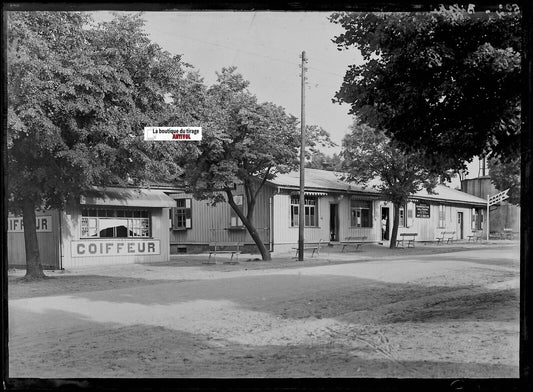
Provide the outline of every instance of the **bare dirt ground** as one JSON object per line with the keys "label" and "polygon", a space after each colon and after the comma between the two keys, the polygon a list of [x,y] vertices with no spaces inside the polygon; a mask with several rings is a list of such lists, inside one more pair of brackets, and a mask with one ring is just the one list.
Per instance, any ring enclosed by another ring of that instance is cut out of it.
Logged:
{"label": "bare dirt ground", "polygon": [[9,377],[408,377],[499,378],[518,377],[519,323],[519,258],[517,244],[482,246],[421,247],[403,250],[369,249],[363,252],[341,254],[329,248],[317,258],[298,263],[288,256],[275,258],[274,262],[248,262],[245,254],[238,265],[204,265],[205,256],[180,256],[167,263],[96,267],[67,272],[47,272],[52,277],[43,282],[20,283],[21,271],[11,271],[9,278]]}

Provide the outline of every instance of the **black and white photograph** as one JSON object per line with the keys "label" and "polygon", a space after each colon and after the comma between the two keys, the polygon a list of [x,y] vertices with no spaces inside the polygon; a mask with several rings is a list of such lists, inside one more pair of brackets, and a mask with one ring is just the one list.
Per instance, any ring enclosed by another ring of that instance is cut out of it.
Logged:
{"label": "black and white photograph", "polygon": [[141,8],[104,5],[30,8],[21,4],[4,5],[5,133],[4,150],[4,271],[7,290],[5,370],[7,380],[90,379],[466,379],[517,380],[521,375],[521,255],[524,250],[523,171],[523,76],[524,26],[522,4],[440,4],[419,8],[238,9]]}

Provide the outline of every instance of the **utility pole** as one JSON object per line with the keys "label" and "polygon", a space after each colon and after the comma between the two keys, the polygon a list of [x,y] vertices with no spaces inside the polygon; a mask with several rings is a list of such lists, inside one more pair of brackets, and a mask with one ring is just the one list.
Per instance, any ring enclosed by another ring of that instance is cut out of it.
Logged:
{"label": "utility pole", "polygon": [[304,207],[305,189],[305,147],[306,143],[305,138],[305,66],[307,60],[305,56],[305,51],[302,52],[301,77],[301,137],[300,160],[300,182],[299,205],[299,226],[298,249],[298,261],[304,261],[304,225],[305,211]]}
{"label": "utility pole", "polygon": [[490,196],[487,192],[487,207],[486,232],[486,237],[487,241],[489,241],[490,227]]}

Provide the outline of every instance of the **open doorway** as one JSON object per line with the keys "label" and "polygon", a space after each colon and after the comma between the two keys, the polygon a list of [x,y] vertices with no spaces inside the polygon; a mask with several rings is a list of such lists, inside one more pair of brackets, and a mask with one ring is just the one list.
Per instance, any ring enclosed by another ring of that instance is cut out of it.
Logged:
{"label": "open doorway", "polygon": [[330,204],[330,241],[339,241],[339,229],[338,208],[338,204]]}
{"label": "open doorway", "polygon": [[381,239],[384,240],[389,240],[390,224],[389,207],[382,207],[381,210],[381,231],[382,235]]}

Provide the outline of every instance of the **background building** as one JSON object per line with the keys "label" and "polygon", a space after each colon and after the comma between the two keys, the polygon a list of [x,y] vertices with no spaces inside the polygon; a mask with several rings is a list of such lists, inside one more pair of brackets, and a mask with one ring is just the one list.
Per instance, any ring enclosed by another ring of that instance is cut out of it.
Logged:
{"label": "background building", "polygon": [[[305,202],[304,211],[299,211],[299,171],[279,175],[273,180],[267,182],[261,191],[254,212],[254,223],[268,249],[275,252],[287,251],[297,246],[299,213],[303,213],[305,224],[304,235],[306,243],[329,242],[340,242],[349,237],[365,237],[368,242],[386,242],[390,237],[394,215],[393,205],[375,189],[340,181],[335,172],[316,169],[305,169]],[[423,190],[412,196],[407,204],[401,207],[399,232],[418,232],[417,241],[435,241],[442,231],[455,232],[455,239],[465,239],[475,231],[483,231],[486,202],[481,198],[438,184],[435,195]],[[213,207],[206,201],[195,200],[189,193],[178,192],[170,195],[181,206],[172,210],[173,222],[170,238],[171,253],[195,252],[206,248],[210,242],[239,242],[254,249],[254,243],[238,218],[226,202]],[[247,208],[243,190],[237,185],[234,192],[237,204]],[[382,235],[381,222],[384,218],[386,222],[385,239]]]}
{"label": "background building", "polygon": [[[78,203],[69,203],[64,210],[37,211],[37,233],[41,262],[44,268],[56,269],[67,268],[75,268],[93,265],[166,261],[169,257],[169,209],[175,206],[175,201],[167,196],[162,190],[153,189],[121,188],[96,188],[82,197]],[[8,267],[25,266],[26,262],[22,221],[22,217],[10,216],[8,227]]]}
{"label": "background building", "polygon": [[[93,265],[168,261],[170,254],[199,252],[207,249],[210,243],[241,243],[244,250],[256,251],[255,244],[240,220],[228,203],[220,203],[215,206],[204,200],[197,200],[181,189],[169,186],[156,188],[97,188],[81,197],[78,203],[70,204],[63,210],[37,211],[37,227],[41,261],[45,268],[75,268]],[[289,251],[298,244],[299,215],[304,213],[304,235],[306,243],[329,242],[342,242],[348,237],[366,237],[366,241],[386,244],[390,237],[394,215],[394,205],[375,189],[341,181],[336,172],[314,169],[305,169],[305,206],[302,212],[299,208],[299,171],[283,174],[265,184],[257,198],[253,222],[266,247],[275,253]],[[433,195],[423,190],[411,196],[406,204],[399,209],[399,233],[418,233],[416,241],[435,241],[442,231],[453,232],[455,240],[465,240],[475,231],[483,233],[486,199],[438,184]],[[25,257],[22,218],[10,216],[8,228],[8,266],[25,266]],[[235,184],[234,201],[247,212],[246,200],[242,186]],[[385,233],[381,230],[385,221]]]}
{"label": "background building", "polygon": [[[511,229],[515,232],[520,232],[520,207],[503,201],[503,202],[497,205],[491,206],[490,211],[490,232],[501,232],[505,229]],[[491,196],[501,192],[491,182],[490,176],[481,176],[476,178],[467,179],[461,180],[461,187],[462,191],[478,197],[487,200],[487,195]]]}

